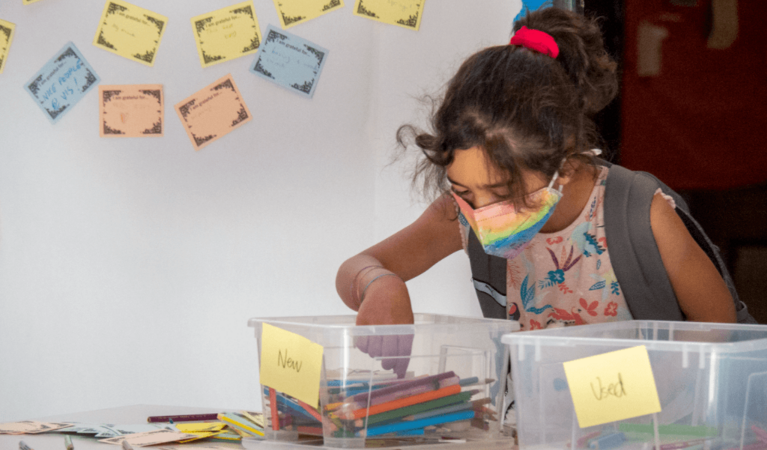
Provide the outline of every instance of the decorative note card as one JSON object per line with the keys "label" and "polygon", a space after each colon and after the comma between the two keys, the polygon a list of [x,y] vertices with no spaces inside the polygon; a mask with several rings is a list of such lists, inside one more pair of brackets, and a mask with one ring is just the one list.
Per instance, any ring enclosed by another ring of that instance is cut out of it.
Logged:
{"label": "decorative note card", "polygon": [[153,66],[156,54],[168,20],[165,16],[152,12],[120,0],[107,0],[93,44],[104,49],[124,57],[149,66]]}
{"label": "decorative note card", "polygon": [[563,363],[580,428],[584,428],[654,413],[662,411],[646,346],[638,346]]}
{"label": "decorative note card", "polygon": [[0,19],[0,74],[2,73],[5,65],[12,41],[14,33],[15,28],[14,24]]}
{"label": "decorative note card", "polygon": [[343,0],[274,0],[275,6],[280,19],[282,28],[286,29],[296,25],[336,10],[344,6]]}
{"label": "decorative note card", "polygon": [[360,16],[376,20],[384,23],[396,25],[411,29],[418,30],[419,28],[425,0],[356,0],[354,10],[354,14]]}
{"label": "decorative note card", "polygon": [[294,397],[310,405],[315,406],[319,405],[319,388],[322,363],[323,347],[302,336],[265,323],[262,327],[260,371],[260,383],[264,385]]}
{"label": "decorative note card", "polygon": [[163,92],[162,85],[99,85],[99,128],[101,137],[135,137],[162,136],[164,125],[163,121],[164,113]]}
{"label": "decorative note card", "polygon": [[229,74],[175,105],[176,111],[195,149],[198,150],[249,121],[252,117],[237,88],[230,74]]}
{"label": "decorative note card", "polygon": [[51,122],[56,123],[91,89],[101,80],[73,43],[69,42],[30,79],[24,86]]}
{"label": "decorative note card", "polygon": [[201,65],[206,67],[256,52],[261,42],[261,36],[252,0],[248,1],[192,18],[191,21]]}
{"label": "decorative note card", "polygon": [[311,98],[314,92],[321,72],[328,54],[327,50],[301,38],[281,30],[277,30],[270,25],[267,30],[265,41],[257,53],[255,61],[252,65],[250,71],[258,76],[265,78],[307,97]]}

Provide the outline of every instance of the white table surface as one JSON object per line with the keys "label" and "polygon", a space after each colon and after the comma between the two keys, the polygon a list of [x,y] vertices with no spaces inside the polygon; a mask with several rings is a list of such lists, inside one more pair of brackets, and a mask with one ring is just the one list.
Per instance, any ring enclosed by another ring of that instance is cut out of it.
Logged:
{"label": "white table surface", "polygon": [[[192,414],[222,412],[229,409],[214,410],[207,408],[149,405],[128,406],[32,419],[44,422],[74,422],[116,424],[122,425],[131,424],[145,424],[150,416]],[[326,450],[330,447],[315,446],[276,442],[249,440],[245,446],[238,443],[211,441],[197,443],[160,445],[142,448],[159,450],[160,448],[189,449],[200,447],[216,448],[222,450],[245,449],[252,450]],[[44,434],[0,435],[0,450],[18,450],[21,439],[34,450],[65,450],[63,434],[54,432]],[[443,447],[452,450],[517,450],[510,438],[499,441],[485,442],[471,442],[464,444],[453,444],[399,447],[408,450],[430,450]],[[122,450],[121,446],[102,443],[92,437],[70,434],[75,450]],[[396,450],[391,447],[387,450]],[[28,420],[21,418],[17,420]]]}

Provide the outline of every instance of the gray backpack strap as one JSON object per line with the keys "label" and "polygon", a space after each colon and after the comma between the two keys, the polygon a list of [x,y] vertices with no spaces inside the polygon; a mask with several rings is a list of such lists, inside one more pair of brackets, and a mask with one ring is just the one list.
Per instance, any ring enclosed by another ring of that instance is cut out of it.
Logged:
{"label": "gray backpack strap", "polygon": [[629,309],[634,319],[641,320],[663,320],[684,321],[684,316],[679,306],[661,259],[659,251],[652,232],[650,221],[650,208],[654,193],[659,185],[652,180],[617,165],[611,165],[606,182],[604,202],[604,218],[606,239],[612,265]]}
{"label": "gray backpack strap", "polygon": [[698,223],[693,219],[685,202],[678,194],[652,175],[644,172],[634,172],[617,165],[610,165],[605,193],[604,210],[606,238],[615,275],[619,280],[630,311],[636,320],[684,320],[684,315],[679,306],[661,259],[652,231],[650,221],[650,207],[656,190],[660,187],[664,194],[672,196],[677,206],[675,210],[692,236],[714,264],[725,282],[734,300],[739,323],[756,323],[739,297],[725,265],[718,251]]}
{"label": "gray backpack strap", "polygon": [[486,254],[473,230],[469,229],[467,245],[474,285],[482,312],[485,318],[507,319],[506,294],[506,269],[507,261],[503,258]]}

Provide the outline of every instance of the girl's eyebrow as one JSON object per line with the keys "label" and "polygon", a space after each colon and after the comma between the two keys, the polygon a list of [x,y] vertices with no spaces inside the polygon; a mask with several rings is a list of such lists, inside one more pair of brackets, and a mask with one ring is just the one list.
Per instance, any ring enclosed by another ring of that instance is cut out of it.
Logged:
{"label": "girl's eyebrow", "polygon": [[[499,182],[491,185],[488,185],[480,186],[484,189],[493,189],[497,188],[506,187],[507,183],[503,182]],[[468,187],[464,185],[453,180],[448,176],[446,176],[447,179],[451,184],[466,188]]]}

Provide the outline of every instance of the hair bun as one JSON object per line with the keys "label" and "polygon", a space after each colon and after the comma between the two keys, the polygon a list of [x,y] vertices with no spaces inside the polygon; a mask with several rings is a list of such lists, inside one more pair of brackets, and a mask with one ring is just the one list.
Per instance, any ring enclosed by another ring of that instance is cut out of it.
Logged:
{"label": "hair bun", "polygon": [[516,32],[523,26],[545,32],[553,37],[559,48],[559,54],[556,58],[581,93],[584,112],[590,116],[598,112],[614,99],[618,91],[617,64],[606,52],[600,28],[596,20],[573,12],[554,7],[549,7],[533,11],[528,11],[526,15],[515,23],[512,29]]}

